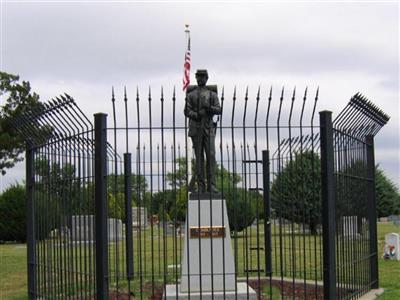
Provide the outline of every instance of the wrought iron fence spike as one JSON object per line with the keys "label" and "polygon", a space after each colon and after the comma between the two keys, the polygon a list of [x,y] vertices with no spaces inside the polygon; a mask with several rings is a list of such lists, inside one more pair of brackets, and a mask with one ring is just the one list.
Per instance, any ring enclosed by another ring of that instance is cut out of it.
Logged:
{"label": "wrought iron fence spike", "polygon": [[292,101],[296,100],[295,99],[296,90],[296,86],[295,85],[292,96]]}
{"label": "wrought iron fence spike", "polygon": [[139,89],[137,85],[136,90],[136,100],[138,103],[139,99]]}
{"label": "wrought iron fence spike", "polygon": [[124,86],[124,100],[126,103],[128,99],[127,96],[126,86]]}
{"label": "wrought iron fence spike", "polygon": [[63,96],[65,95],[60,95],[57,97],[59,101],[59,103],[63,105],[67,103],[67,99]]}
{"label": "wrought iron fence spike", "polygon": [[111,97],[112,102],[115,102],[115,97],[114,88],[112,85],[112,99]]}

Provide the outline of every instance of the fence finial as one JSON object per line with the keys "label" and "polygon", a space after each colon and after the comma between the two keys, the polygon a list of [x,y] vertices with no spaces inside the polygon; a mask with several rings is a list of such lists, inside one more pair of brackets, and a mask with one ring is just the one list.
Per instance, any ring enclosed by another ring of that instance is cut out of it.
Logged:
{"label": "fence finial", "polygon": [[148,101],[151,101],[151,88],[149,85],[148,94]]}

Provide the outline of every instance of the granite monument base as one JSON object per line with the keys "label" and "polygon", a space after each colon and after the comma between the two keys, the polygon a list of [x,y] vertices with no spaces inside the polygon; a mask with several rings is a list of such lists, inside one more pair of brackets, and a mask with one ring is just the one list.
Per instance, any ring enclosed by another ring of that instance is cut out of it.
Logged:
{"label": "granite monument base", "polygon": [[223,299],[224,297],[230,299],[235,299],[235,297],[255,299],[256,295],[255,291],[245,283],[236,283],[235,276],[235,267],[232,249],[226,202],[220,195],[205,193],[199,194],[195,193],[191,193],[189,197],[185,228],[185,237],[183,245],[183,256],[181,264],[181,280],[177,287],[175,284],[166,286],[166,292],[164,299],[178,298],[183,299],[189,298],[189,290],[191,299]]}
{"label": "granite monument base", "polygon": [[[247,292],[247,284],[244,282],[237,282],[237,289],[236,293],[235,290],[231,291],[217,291],[213,293],[209,291],[208,292],[202,291],[202,293],[198,292],[190,292],[190,300],[218,300],[222,299],[229,300],[240,300],[244,299],[255,300],[257,299],[257,295],[255,291],[249,286]],[[181,292],[180,283],[176,288],[176,285],[172,284],[166,286],[166,295],[163,296],[163,300],[177,300],[175,299],[184,300],[189,300],[189,293],[185,293]]]}

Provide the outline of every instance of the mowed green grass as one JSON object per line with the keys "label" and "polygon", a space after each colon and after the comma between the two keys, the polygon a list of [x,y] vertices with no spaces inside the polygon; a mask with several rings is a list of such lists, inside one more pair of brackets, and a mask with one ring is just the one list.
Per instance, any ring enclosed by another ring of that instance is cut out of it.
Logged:
{"label": "mowed green grass", "polygon": [[400,261],[386,260],[381,259],[381,255],[383,254],[384,244],[384,235],[391,232],[400,233],[400,226],[393,225],[392,223],[378,223],[378,252],[380,256],[379,263],[379,277],[380,287],[384,288],[384,294],[377,299],[382,300],[389,300],[400,299]]}
{"label": "mowed green grass", "polygon": [[22,299],[27,299],[27,267],[26,244],[9,244],[7,245],[0,245],[0,300],[7,299],[13,300]]}
{"label": "mowed green grass", "polygon": [[[285,247],[282,251],[272,248],[272,263],[275,270],[280,269],[280,262],[291,267],[283,270],[285,277],[292,277],[292,267],[296,268],[295,278],[303,278],[305,270],[307,279],[322,279],[320,271],[314,268],[320,264],[320,255],[314,256],[314,251],[309,250],[317,248],[316,253],[320,253],[320,241],[312,236],[293,235],[287,232],[285,228],[281,242]],[[26,259],[26,245],[9,244],[0,246],[0,299],[27,299]],[[180,265],[181,249],[184,245],[183,238],[177,237],[176,241],[172,236],[167,237],[164,244],[162,231],[151,241],[148,229],[146,239],[142,238],[142,255],[146,254],[146,264],[141,266],[143,273],[151,274],[152,265],[151,261],[151,249],[153,245],[155,273],[158,273],[160,263],[161,269],[164,263],[162,253],[165,246],[168,250],[165,257],[169,266],[175,265],[177,260]],[[385,261],[379,258],[380,286],[384,288],[386,292],[378,299],[400,299],[400,261]],[[254,228],[247,231],[247,238],[239,234],[237,240],[239,276],[246,276],[244,269],[247,265],[249,269],[256,269],[258,264],[257,251],[248,251],[246,256],[246,247],[257,247],[257,232]],[[384,235],[389,232],[400,232],[400,227],[389,223],[379,223],[378,228],[378,252],[380,256],[384,246]],[[173,281],[175,277],[174,269],[179,273],[179,268],[169,267],[168,272],[168,281]],[[272,231],[272,242],[277,244],[279,240],[278,230],[273,226]],[[116,246],[110,246],[110,258],[114,262]],[[264,269],[264,253],[260,251],[260,266]],[[262,226],[260,226],[259,236],[261,240],[259,246],[263,246],[263,235]],[[111,281],[115,274],[114,263],[111,263]],[[122,259],[124,250],[121,243],[118,254]],[[178,257],[174,255],[174,246],[178,248]],[[293,257],[296,257],[295,264],[289,265]],[[123,259],[120,264],[121,272],[124,264]],[[252,277],[257,276],[257,272],[248,275]],[[145,276],[144,281],[150,280],[149,276]],[[274,299],[279,291],[274,290]],[[134,236],[136,246],[138,241],[136,236]],[[136,272],[139,265],[135,265]],[[138,252],[135,258],[137,262]],[[161,257],[157,254],[161,252]],[[290,239],[294,236],[294,240]],[[76,253],[79,253],[79,248]]]}

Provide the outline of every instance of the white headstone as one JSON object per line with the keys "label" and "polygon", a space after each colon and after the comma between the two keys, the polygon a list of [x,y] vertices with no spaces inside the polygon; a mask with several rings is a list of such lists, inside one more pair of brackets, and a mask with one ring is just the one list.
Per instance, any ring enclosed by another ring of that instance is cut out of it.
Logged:
{"label": "white headstone", "polygon": [[120,219],[110,218],[108,220],[108,237],[109,241],[118,241],[122,240],[123,236],[122,231],[122,222]]}
{"label": "white headstone", "polygon": [[349,237],[354,238],[358,236],[358,229],[357,216],[343,216],[342,219],[342,235],[346,237]]}
{"label": "white headstone", "polygon": [[71,225],[71,237],[72,241],[94,241],[95,238],[94,233],[94,215],[74,215],[72,216]]}
{"label": "white headstone", "polygon": [[[95,239],[95,222],[94,215],[73,215],[71,219],[71,227],[70,232],[72,242],[93,242]],[[122,240],[123,236],[122,229],[122,221],[118,219],[112,218],[108,218],[107,222],[108,224],[108,236],[109,241],[116,241]]]}
{"label": "white headstone", "polygon": [[133,207],[132,210],[132,225],[134,228],[138,228],[140,223],[140,227],[143,228],[147,227],[147,212],[146,208],[142,207]]}
{"label": "white headstone", "polygon": [[385,235],[385,239],[384,258],[388,259],[399,260],[400,260],[400,238],[399,234],[395,233],[389,233]]}

